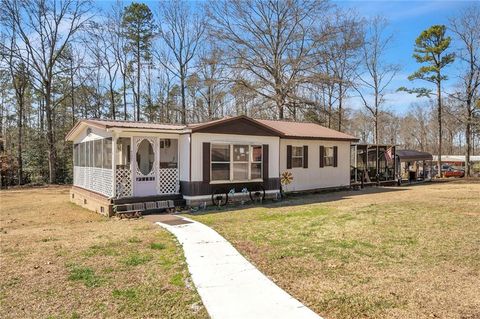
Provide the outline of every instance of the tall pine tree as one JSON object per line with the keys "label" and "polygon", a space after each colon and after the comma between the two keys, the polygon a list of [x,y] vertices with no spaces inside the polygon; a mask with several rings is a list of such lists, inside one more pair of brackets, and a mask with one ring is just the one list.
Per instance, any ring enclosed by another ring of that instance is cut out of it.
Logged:
{"label": "tall pine tree", "polygon": [[[440,178],[441,175],[442,136],[442,100],[441,90],[443,81],[447,80],[447,76],[442,73],[443,69],[454,61],[454,53],[448,53],[446,52],[449,47],[452,39],[446,35],[446,26],[442,25],[434,25],[422,32],[415,42],[414,52],[413,56],[417,63],[425,64],[407,78],[411,81],[417,80],[423,80],[432,83],[436,86],[438,126],[438,154],[437,161],[438,171],[437,173]],[[419,97],[424,96],[430,97],[433,90],[426,88],[418,88],[408,89],[402,86],[399,90],[415,94]]]}
{"label": "tall pine tree", "polygon": [[153,15],[149,7],[145,4],[137,3],[134,2],[126,7],[123,13],[122,22],[125,32],[124,36],[129,40],[129,49],[133,54],[136,65],[136,93],[134,97],[136,108],[136,120],[140,120],[140,102],[141,90],[140,86],[141,82],[141,71],[142,61],[147,61],[151,59],[151,52],[150,52],[155,30]]}

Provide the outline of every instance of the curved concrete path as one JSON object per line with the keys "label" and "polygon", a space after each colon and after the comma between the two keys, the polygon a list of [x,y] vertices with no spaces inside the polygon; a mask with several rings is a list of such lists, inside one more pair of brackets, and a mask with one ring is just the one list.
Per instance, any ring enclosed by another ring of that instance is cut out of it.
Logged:
{"label": "curved concrete path", "polygon": [[249,262],[225,239],[214,230],[201,223],[185,218],[169,215],[164,216],[155,222],[165,228],[177,237],[178,241],[182,244],[188,267],[197,290],[211,318],[220,319],[239,318],[243,319],[252,318],[273,318],[277,319],[284,318],[322,318],[276,285]]}

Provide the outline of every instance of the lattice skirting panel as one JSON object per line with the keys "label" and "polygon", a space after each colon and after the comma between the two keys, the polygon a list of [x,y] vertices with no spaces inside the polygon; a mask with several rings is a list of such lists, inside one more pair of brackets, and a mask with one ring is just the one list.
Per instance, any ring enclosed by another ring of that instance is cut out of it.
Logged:
{"label": "lattice skirting panel", "polygon": [[74,169],[74,185],[79,187],[99,193],[109,197],[113,196],[112,181],[112,169],[107,169],[91,167],[79,167],[75,166]]}
{"label": "lattice skirting panel", "polygon": [[131,170],[127,168],[117,168],[116,173],[116,197],[119,198],[125,197],[129,197],[133,196],[132,187],[132,185]]}
{"label": "lattice skirting panel", "polygon": [[177,194],[179,191],[179,170],[176,168],[165,168],[159,169],[158,188],[159,194]]}

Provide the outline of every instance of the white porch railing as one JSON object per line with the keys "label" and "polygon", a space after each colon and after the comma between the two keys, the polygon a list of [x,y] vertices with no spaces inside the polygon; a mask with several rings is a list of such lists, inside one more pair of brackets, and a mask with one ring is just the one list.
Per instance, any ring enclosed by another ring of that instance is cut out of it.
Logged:
{"label": "white porch railing", "polygon": [[125,197],[129,197],[133,196],[132,182],[131,171],[129,167],[127,167],[117,166],[116,171],[116,178],[115,182],[116,188],[116,197],[119,198]]}
{"label": "white porch railing", "polygon": [[93,167],[86,167],[74,166],[74,185],[79,187],[99,193],[109,197],[113,196],[112,181],[112,170],[108,169]]}
{"label": "white porch railing", "polygon": [[159,171],[158,185],[158,190],[159,194],[179,194],[179,172],[178,168],[160,168]]}

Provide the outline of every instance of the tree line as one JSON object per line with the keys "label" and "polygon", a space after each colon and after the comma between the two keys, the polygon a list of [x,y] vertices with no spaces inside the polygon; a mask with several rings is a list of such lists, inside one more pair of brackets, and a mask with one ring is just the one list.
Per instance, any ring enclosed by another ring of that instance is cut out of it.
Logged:
{"label": "tree line", "polygon": [[[449,25],[437,25],[423,31],[412,45],[413,58],[419,63],[419,70],[410,76],[410,80],[423,80],[428,86],[397,89],[429,99],[411,107],[407,114],[399,114],[396,109],[384,107],[389,94],[395,91],[391,84],[402,66],[389,63],[387,57],[392,44],[398,37],[387,32],[388,21],[381,17],[366,19],[353,10],[340,8],[325,0],[297,0],[269,1],[259,0],[191,2],[185,1],[164,1],[150,7],[144,3],[109,3],[107,7],[97,7],[87,0],[0,0],[0,131],[2,135],[2,183],[14,184],[35,183],[71,183],[71,146],[63,140],[65,135],[80,118],[99,118],[170,123],[190,123],[243,114],[258,118],[264,118],[313,121],[325,126],[354,134],[366,142],[395,144],[439,154],[443,152],[473,154],[478,146],[479,132],[479,86],[480,8],[475,4],[451,18]],[[443,84],[447,78],[443,70],[455,61],[456,88],[446,90]],[[351,108],[353,98],[361,102],[362,109]]]}

